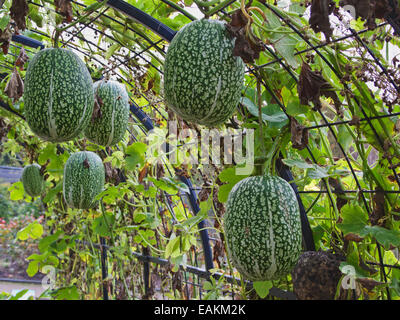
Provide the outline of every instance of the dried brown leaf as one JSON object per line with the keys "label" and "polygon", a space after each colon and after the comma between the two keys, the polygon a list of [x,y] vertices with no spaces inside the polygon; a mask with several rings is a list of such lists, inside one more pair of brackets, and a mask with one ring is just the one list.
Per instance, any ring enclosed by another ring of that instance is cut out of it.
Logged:
{"label": "dried brown leaf", "polygon": [[26,28],[26,17],[28,13],[29,9],[28,5],[26,0],[13,0],[12,3],[10,10],[10,15],[16,24],[19,30],[25,30]]}
{"label": "dried brown leaf", "polygon": [[292,147],[296,149],[301,150],[305,148],[308,144],[309,134],[307,128],[299,124],[299,123],[294,117],[290,117],[291,135]]}
{"label": "dried brown leaf", "polygon": [[72,22],[73,17],[73,13],[72,9],[71,2],[70,0],[55,0],[54,3],[56,7],[56,11],[60,14],[65,17],[65,21],[69,23],[70,22]]}
{"label": "dried brown leaf", "polygon": [[2,49],[4,55],[8,54],[8,51],[10,43],[12,37],[12,33],[10,28],[10,24],[3,30],[4,31],[0,30],[0,41]]}
{"label": "dried brown leaf", "polygon": [[323,96],[330,98],[334,101],[335,108],[339,116],[343,116],[343,112],[341,109],[341,103],[335,91],[333,91],[333,88],[329,82],[323,78],[321,72],[317,71],[312,71],[311,66],[304,61],[301,71],[298,84],[298,92],[301,104],[307,105],[312,101],[316,109],[321,109],[321,104],[320,97]]}
{"label": "dried brown leaf", "polygon": [[384,284],[383,282],[379,282],[375,280],[367,278],[359,278],[357,279],[356,279],[363,287],[369,291],[371,291],[377,286]]}
{"label": "dried brown leaf", "polygon": [[264,44],[260,39],[256,37],[252,34],[246,33],[247,17],[245,17],[240,9],[238,9],[233,13],[231,18],[231,22],[226,25],[227,30],[230,35],[234,38],[236,38],[235,45],[233,51],[233,55],[236,56],[241,57],[245,63],[253,63],[255,59],[258,59],[260,52],[265,50]]}
{"label": "dried brown leaf", "polygon": [[19,55],[15,63],[15,66],[19,67],[22,70],[25,63],[28,61],[29,57],[28,57],[24,48],[21,48]]}
{"label": "dried brown leaf", "polygon": [[13,72],[6,86],[4,91],[7,95],[9,98],[13,99],[13,102],[15,102],[23,95],[24,89],[24,83],[17,69],[15,67],[13,71]]}
{"label": "dried brown leaf", "polygon": [[384,193],[382,189],[378,187],[375,191],[378,191],[374,194],[373,199],[373,210],[369,218],[370,221],[372,226],[378,225],[379,226],[383,226],[382,220],[385,216],[385,197]]}
{"label": "dried brown leaf", "polygon": [[311,13],[309,21],[310,26],[316,33],[323,32],[327,41],[329,41],[333,33],[329,20],[329,16],[333,11],[335,7],[335,3],[331,0],[313,0],[311,6]]}
{"label": "dried brown leaf", "polygon": [[350,241],[357,242],[357,243],[363,241],[364,238],[361,237],[355,234],[351,233],[350,233],[346,235],[345,238],[346,241]]}

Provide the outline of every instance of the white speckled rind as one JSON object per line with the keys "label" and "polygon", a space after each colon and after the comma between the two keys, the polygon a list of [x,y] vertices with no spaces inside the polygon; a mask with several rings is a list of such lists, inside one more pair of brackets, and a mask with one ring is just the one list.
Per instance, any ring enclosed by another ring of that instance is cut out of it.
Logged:
{"label": "white speckled rind", "polygon": [[63,196],[68,206],[72,208],[87,209],[94,207],[96,203],[95,198],[99,193],[103,191],[105,180],[105,172],[103,163],[100,157],[95,153],[88,151],[81,151],[71,155],[67,161],[64,168],[63,189]]}
{"label": "white speckled rind", "polygon": [[264,281],[277,279],[289,273],[296,264],[302,250],[302,239],[300,215],[298,204],[294,191],[288,183],[280,177],[272,176],[254,176],[242,180],[234,186],[229,195],[227,203],[227,210],[224,216],[224,227],[228,248],[228,253],[233,264],[244,277],[253,281]]}
{"label": "white speckled rind", "polygon": [[116,144],[123,138],[127,128],[129,117],[129,97],[124,85],[118,82],[109,80],[101,80],[94,83],[94,93],[101,99],[102,103],[101,108],[100,106],[101,113],[100,117],[91,120],[86,128],[84,132],[85,136],[91,141],[99,145],[106,146],[111,146]]}
{"label": "white speckled rind", "polygon": [[233,113],[239,102],[243,85],[245,67],[241,58],[233,56],[234,39],[229,37],[224,23],[214,20],[196,20],[184,26],[175,36],[171,42],[167,52],[164,67],[164,92],[166,104],[181,117],[187,121],[206,126],[213,127],[226,121]]}
{"label": "white speckled rind", "polygon": [[28,66],[25,78],[24,99],[24,110],[27,122],[34,133],[43,139],[54,142],[61,142],[71,140],[76,137],[86,128],[92,115],[94,103],[93,88],[93,84],[90,74],[82,60],[74,53],[70,50],[59,48],[50,48],[39,51],[33,58]]}

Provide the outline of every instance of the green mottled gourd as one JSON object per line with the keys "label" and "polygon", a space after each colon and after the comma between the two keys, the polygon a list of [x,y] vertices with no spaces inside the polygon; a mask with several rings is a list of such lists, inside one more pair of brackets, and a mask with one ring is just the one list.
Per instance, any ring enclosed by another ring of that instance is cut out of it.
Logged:
{"label": "green mottled gourd", "polygon": [[32,197],[36,197],[41,195],[44,190],[45,186],[45,182],[43,177],[40,171],[41,170],[41,166],[35,163],[30,165],[25,166],[22,172],[21,179],[22,182],[24,187],[25,192]]}
{"label": "green mottled gourd", "polygon": [[60,48],[50,48],[39,51],[30,62],[28,66],[24,83],[24,104],[26,120],[32,131],[42,139],[53,142],[61,142],[71,140],[78,136],[88,125],[92,115],[94,103],[93,90],[93,83],[87,68],[83,62],[76,54],[69,50]]}
{"label": "green mottled gourd", "polygon": [[203,19],[191,22],[178,31],[169,46],[166,56],[164,67],[164,92],[166,105],[186,121],[210,127],[214,127],[223,123],[232,115],[239,102],[243,85],[245,67],[241,58],[233,56],[234,41],[227,32],[225,24],[219,21]]}
{"label": "green mottled gourd", "polygon": [[64,198],[68,206],[72,208],[83,209],[88,209],[93,208],[96,204],[95,197],[103,191],[105,180],[105,173],[104,166],[100,157],[95,153],[88,151],[82,151],[72,154],[68,159],[64,168],[63,193]]}
{"label": "green mottled gourd", "polygon": [[94,83],[95,106],[94,110],[94,114],[88,126],[84,132],[85,136],[91,141],[99,145],[106,146],[111,146],[116,144],[123,138],[127,128],[129,117],[129,97],[125,88],[125,86],[116,81],[106,80],[101,80]]}
{"label": "green mottled gourd", "polygon": [[298,203],[294,192],[290,185],[280,177],[272,176],[253,176],[244,179],[237,183],[230,192],[227,203],[227,208],[224,218],[224,227],[229,256],[234,267],[246,278],[253,281],[265,281],[277,279],[289,273],[295,266],[301,253],[302,247],[302,239],[300,215]]}

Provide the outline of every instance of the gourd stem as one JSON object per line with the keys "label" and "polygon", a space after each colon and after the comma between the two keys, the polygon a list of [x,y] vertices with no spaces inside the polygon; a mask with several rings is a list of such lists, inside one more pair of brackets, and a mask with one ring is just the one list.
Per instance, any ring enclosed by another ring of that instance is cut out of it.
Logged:
{"label": "gourd stem", "polygon": [[206,16],[210,16],[221,10],[223,8],[227,6],[231,3],[232,3],[232,0],[225,0],[217,5],[213,8],[205,13]]}
{"label": "gourd stem", "polygon": [[196,5],[203,7],[210,7],[210,6],[218,4],[220,0],[203,1],[199,0],[195,0],[193,1],[197,4]]}
{"label": "gourd stem", "polygon": [[170,6],[187,17],[192,20],[197,20],[197,18],[179,6],[175,3],[169,0],[162,0],[162,1]]}
{"label": "gourd stem", "polygon": [[[261,148],[261,153],[264,157],[266,153],[266,149],[264,137],[263,128],[262,109],[262,98],[260,80],[258,77],[258,73],[257,76],[257,93],[259,120],[259,129]],[[263,162],[261,169],[262,175],[265,171],[265,162]]]}

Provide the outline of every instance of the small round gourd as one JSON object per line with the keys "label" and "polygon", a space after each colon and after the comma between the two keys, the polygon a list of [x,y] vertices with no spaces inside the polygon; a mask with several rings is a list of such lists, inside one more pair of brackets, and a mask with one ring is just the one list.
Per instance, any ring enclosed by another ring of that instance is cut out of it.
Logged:
{"label": "small round gourd", "polygon": [[111,146],[116,144],[123,138],[127,128],[129,117],[129,97],[124,85],[116,81],[108,80],[100,80],[94,83],[95,106],[94,110],[94,114],[92,118],[84,132],[87,138],[94,143],[104,146]]}
{"label": "small round gourd", "polygon": [[239,102],[243,85],[245,67],[241,58],[233,55],[235,40],[229,35],[225,24],[219,21],[203,19],[194,21],[184,26],[174,37],[170,44],[166,55],[164,67],[164,92],[166,105],[185,120],[196,124],[214,127],[223,123],[232,115]]}
{"label": "small round gourd", "polygon": [[78,136],[86,127],[89,123],[93,110],[94,103],[93,90],[93,82],[86,66],[80,58],[73,52],[69,50],[61,48],[50,48],[39,51],[30,62],[27,69],[24,84],[24,110],[27,122],[32,131],[42,139],[53,142],[61,142],[71,140]]}
{"label": "small round gourd", "polygon": [[83,151],[72,154],[68,159],[64,168],[63,191],[64,200],[70,208],[87,209],[93,208],[96,204],[95,197],[103,191],[105,180],[105,173],[104,166],[100,157],[96,154],[90,151]]}
{"label": "small round gourd", "polygon": [[277,279],[289,273],[296,264],[302,249],[302,239],[300,215],[298,203],[294,192],[290,185],[280,177],[272,176],[252,176],[242,180],[235,185],[229,194],[226,212],[224,216],[224,227],[229,256],[234,267],[246,278],[253,281],[264,281]]}
{"label": "small round gourd", "polygon": [[24,187],[25,192],[32,197],[36,197],[41,195],[44,190],[45,186],[45,182],[43,177],[41,173],[40,174],[41,166],[35,163],[30,165],[25,166],[22,172],[21,179],[22,182]]}

